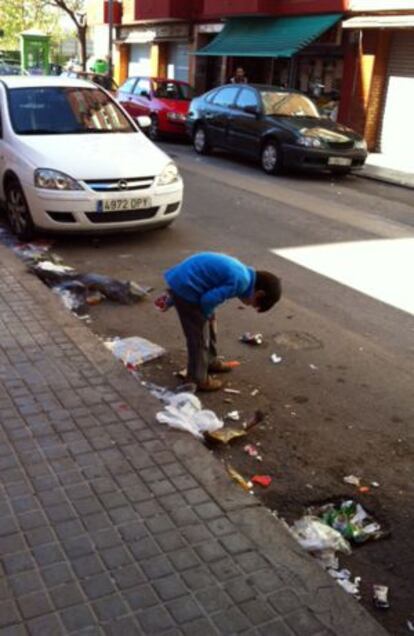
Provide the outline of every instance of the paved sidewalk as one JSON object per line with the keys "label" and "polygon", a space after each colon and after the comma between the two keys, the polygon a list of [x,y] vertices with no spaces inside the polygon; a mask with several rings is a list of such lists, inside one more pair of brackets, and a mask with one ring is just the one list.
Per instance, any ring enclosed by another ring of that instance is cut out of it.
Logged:
{"label": "paved sidewalk", "polygon": [[80,634],[152,634],[204,636],[241,634],[279,636],[380,636],[386,633],[355,601],[343,592],[297,545],[283,528],[257,501],[230,482],[219,462],[197,441],[188,435],[172,432],[156,423],[153,415],[159,405],[126,372],[84,325],[62,308],[58,299],[29,274],[6,248],[0,246],[0,561],[0,636]]}
{"label": "paved sidewalk", "polygon": [[414,188],[414,164],[411,157],[409,160],[402,157],[397,157],[389,156],[378,153],[371,153],[368,157],[367,161],[362,171],[355,173],[359,176],[374,180],[380,181],[409,188]]}

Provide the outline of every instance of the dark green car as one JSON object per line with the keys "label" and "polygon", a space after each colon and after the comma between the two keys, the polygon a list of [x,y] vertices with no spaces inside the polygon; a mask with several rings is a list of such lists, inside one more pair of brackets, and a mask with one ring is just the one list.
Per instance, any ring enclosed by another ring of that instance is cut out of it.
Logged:
{"label": "dark green car", "polygon": [[350,129],[322,116],[313,102],[301,92],[264,85],[239,85],[229,84],[210,91],[191,102],[187,119],[187,128],[197,153],[204,154],[216,147],[241,155],[259,160],[265,173],[276,174],[286,167],[318,171],[348,173],[353,169],[361,169],[367,157],[367,145],[362,136]]}

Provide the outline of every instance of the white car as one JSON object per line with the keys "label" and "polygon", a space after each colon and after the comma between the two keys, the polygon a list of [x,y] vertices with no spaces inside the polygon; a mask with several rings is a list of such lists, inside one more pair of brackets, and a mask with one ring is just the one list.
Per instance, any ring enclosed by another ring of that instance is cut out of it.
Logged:
{"label": "white car", "polygon": [[183,184],[176,165],[142,133],[138,125],[106,91],[87,81],[57,77],[11,77],[0,77],[0,199],[5,201],[8,218],[13,231],[20,239],[29,239],[36,228],[57,231],[104,231],[168,225],[180,213],[183,194]]}

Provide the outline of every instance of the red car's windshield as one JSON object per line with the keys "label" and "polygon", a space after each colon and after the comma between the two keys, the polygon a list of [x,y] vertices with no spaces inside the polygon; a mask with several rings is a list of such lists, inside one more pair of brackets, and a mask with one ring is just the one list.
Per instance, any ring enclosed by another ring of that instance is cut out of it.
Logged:
{"label": "red car's windshield", "polygon": [[194,95],[194,91],[192,87],[186,84],[177,83],[169,81],[153,81],[154,91],[154,95],[158,98],[164,99],[181,100],[190,101]]}

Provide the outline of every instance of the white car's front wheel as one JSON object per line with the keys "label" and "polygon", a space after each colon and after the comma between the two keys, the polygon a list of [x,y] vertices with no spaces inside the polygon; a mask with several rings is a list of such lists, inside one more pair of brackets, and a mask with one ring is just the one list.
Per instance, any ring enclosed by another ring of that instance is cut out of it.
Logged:
{"label": "white car's front wheel", "polygon": [[19,239],[26,240],[30,240],[33,236],[35,227],[34,226],[30,211],[22,188],[17,179],[14,179],[9,181],[5,188],[6,200],[6,207],[7,217],[12,231]]}

